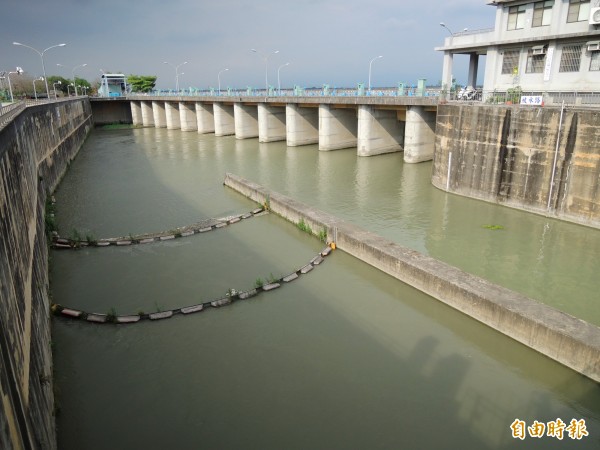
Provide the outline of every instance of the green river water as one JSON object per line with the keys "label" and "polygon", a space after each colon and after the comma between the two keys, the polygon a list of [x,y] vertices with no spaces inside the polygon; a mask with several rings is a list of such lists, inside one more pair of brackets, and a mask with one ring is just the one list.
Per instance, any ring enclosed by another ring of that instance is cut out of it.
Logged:
{"label": "green river water", "polygon": [[[53,319],[53,338],[60,449],[374,449],[600,448],[600,392],[599,385],[337,250],[314,271],[279,289],[227,307],[161,321],[117,326]],[[94,130],[56,192],[59,230],[66,236],[74,229],[108,237],[172,229],[204,219],[251,211],[256,205],[222,184],[225,172],[231,172],[343,218],[397,242],[522,293],[595,324],[600,324],[598,261],[600,231],[452,195],[437,190],[430,185],[431,164],[404,165],[401,153],[358,159],[355,150],[319,152],[316,145],[290,148],[285,145],[163,129]],[[140,246],[51,252],[51,286],[54,302],[91,312],[132,314],[176,308],[219,298],[230,288],[249,290],[257,279],[284,275],[302,266],[321,250],[324,245],[276,215],[266,215],[193,237]],[[525,422],[584,419],[589,435],[579,441],[549,437],[514,440],[509,426],[517,417]]]}

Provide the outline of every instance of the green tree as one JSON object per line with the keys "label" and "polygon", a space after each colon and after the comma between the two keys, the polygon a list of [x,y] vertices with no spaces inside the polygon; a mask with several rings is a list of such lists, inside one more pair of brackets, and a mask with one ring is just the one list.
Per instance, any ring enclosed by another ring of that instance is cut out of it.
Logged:
{"label": "green tree", "polygon": [[56,84],[56,91],[59,92],[63,92],[65,95],[67,92],[67,87],[71,82],[71,81],[60,76],[50,76],[49,75],[48,80],[49,89],[52,90],[54,89],[54,84],[60,82],[60,84]]}
{"label": "green tree", "polygon": [[127,79],[127,83],[131,86],[133,92],[149,92],[153,90],[156,84],[157,76],[130,75],[129,75]]}

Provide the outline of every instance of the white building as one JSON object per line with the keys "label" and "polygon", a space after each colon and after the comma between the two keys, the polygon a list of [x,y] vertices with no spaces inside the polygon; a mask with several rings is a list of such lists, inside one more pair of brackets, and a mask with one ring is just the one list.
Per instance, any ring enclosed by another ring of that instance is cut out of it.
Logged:
{"label": "white building", "polygon": [[128,92],[127,79],[124,74],[115,74],[103,73],[101,76],[101,81],[100,85],[98,89],[98,97],[118,97],[125,96]]}
{"label": "white building", "polygon": [[487,3],[496,7],[495,29],[455,33],[445,39],[444,46],[435,49],[444,52],[444,60],[442,81],[447,87],[452,85],[453,59],[454,54],[470,54],[469,74],[467,84],[473,86],[478,85],[477,74],[479,56],[486,55],[485,72],[483,83],[483,91],[501,91],[520,86],[524,92],[550,92],[554,91],[581,92],[600,92],[600,0],[559,0],[541,1],[498,0]]}

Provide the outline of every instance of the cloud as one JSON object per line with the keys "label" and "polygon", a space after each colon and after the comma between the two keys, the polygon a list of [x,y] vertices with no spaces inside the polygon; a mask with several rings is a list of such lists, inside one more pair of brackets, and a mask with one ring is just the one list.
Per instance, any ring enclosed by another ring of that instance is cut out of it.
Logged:
{"label": "cloud", "polygon": [[[56,0],[52,2],[30,2],[7,0],[8,5],[3,8],[4,23],[0,30],[1,71],[20,64],[34,74],[41,73],[40,58],[33,51],[13,46],[12,41],[20,41],[39,49],[61,42],[68,42],[68,47],[50,50],[45,56],[48,75],[56,71],[63,76],[70,76],[70,69],[57,69],[56,62],[68,68],[84,63],[89,65],[78,74],[91,80],[98,77],[101,69],[121,70],[126,73],[158,75],[158,87],[174,87],[172,69],[162,63],[166,60],[175,64],[188,60],[181,85],[203,87],[216,84],[217,72],[226,67],[230,69],[224,77],[228,85],[239,87],[264,85],[265,62],[249,49],[254,48],[267,52],[279,49],[279,53],[269,58],[269,78],[275,80],[278,67],[286,62],[293,63],[283,71],[286,84],[317,85],[324,83],[340,86],[365,81],[370,59],[380,54],[385,57],[375,65],[378,84],[394,86],[400,80],[413,82],[422,77],[437,81],[441,76],[441,56],[432,49],[443,42],[446,33],[438,25],[442,20],[452,28],[481,28],[493,25],[494,9],[477,0],[403,2],[395,0],[373,0],[369,2],[353,0],[315,0],[289,3],[278,0],[256,0],[252,2],[238,0],[202,1],[183,0],[138,2],[79,0]],[[461,68],[456,68],[459,79]]]}

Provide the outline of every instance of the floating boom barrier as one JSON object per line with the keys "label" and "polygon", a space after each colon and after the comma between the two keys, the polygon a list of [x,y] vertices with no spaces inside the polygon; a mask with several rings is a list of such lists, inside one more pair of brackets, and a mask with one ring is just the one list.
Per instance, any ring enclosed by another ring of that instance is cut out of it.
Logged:
{"label": "floating boom barrier", "polygon": [[54,315],[87,322],[101,324],[109,323],[118,324],[131,324],[145,320],[156,321],[170,318],[177,314],[188,315],[203,311],[208,308],[218,308],[229,305],[236,301],[246,300],[263,292],[268,292],[279,288],[283,285],[293,281],[306,274],[322,263],[336,246],[332,243],[315,256],[305,265],[285,276],[249,290],[241,291],[230,289],[224,297],[198,304],[175,309],[145,314],[119,315],[110,313],[106,314],[87,312],[63,306],[59,304],[52,304],[51,309]]}
{"label": "floating boom barrier", "polygon": [[77,239],[63,238],[57,235],[53,236],[51,246],[56,249],[76,249],[88,247],[126,246],[151,243],[192,236],[198,234],[207,232],[222,228],[228,225],[234,224],[246,219],[269,213],[263,206],[244,214],[240,214],[216,219],[209,219],[186,226],[162,232],[133,235],[126,237],[106,238],[97,240],[89,238],[83,239]]}

